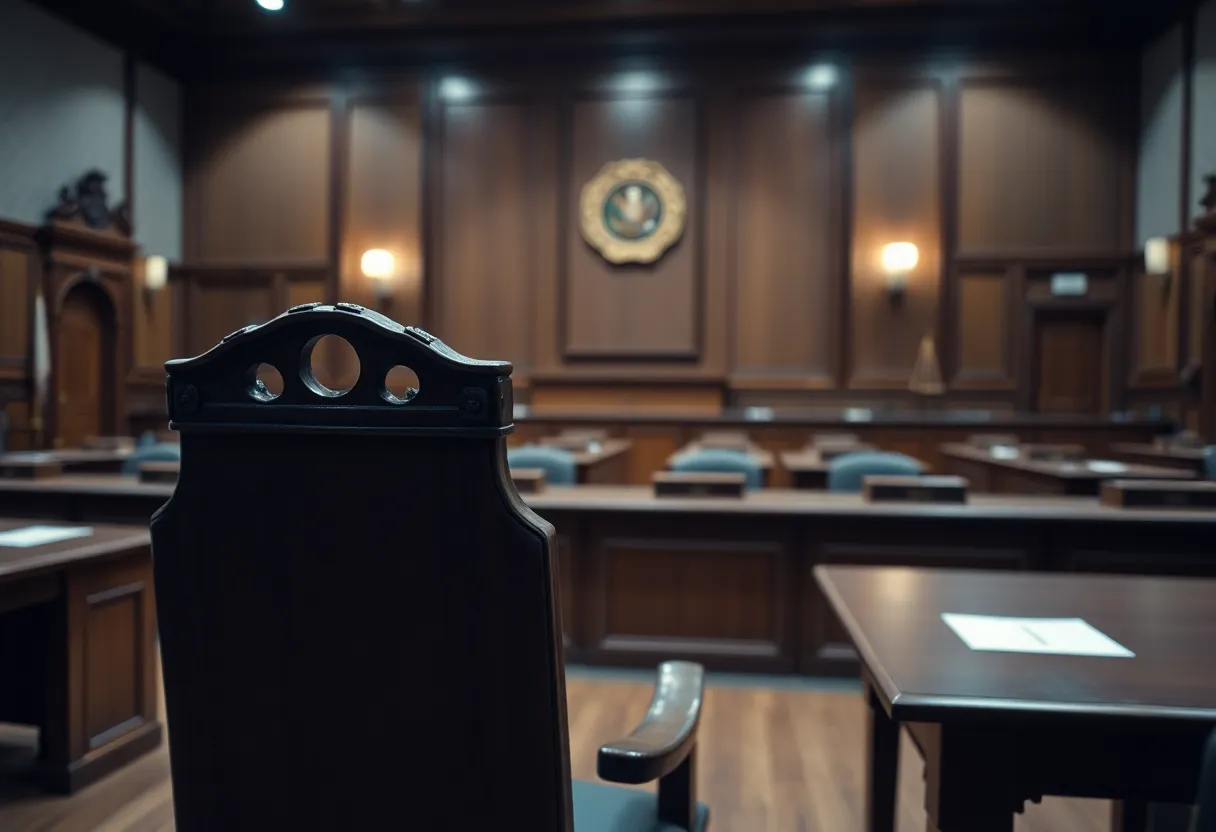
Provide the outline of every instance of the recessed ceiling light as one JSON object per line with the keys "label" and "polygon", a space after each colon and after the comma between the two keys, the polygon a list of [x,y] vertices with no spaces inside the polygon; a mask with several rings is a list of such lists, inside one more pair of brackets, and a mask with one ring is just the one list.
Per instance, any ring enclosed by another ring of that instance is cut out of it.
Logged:
{"label": "recessed ceiling light", "polygon": [[284,7],[284,0],[256,0],[257,4],[264,9],[268,11],[281,11]]}

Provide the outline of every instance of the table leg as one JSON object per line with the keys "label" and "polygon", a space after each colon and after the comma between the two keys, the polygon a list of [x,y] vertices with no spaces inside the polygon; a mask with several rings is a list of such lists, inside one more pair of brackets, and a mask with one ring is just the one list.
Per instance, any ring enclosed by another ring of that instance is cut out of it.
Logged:
{"label": "table leg", "polygon": [[866,762],[865,832],[895,832],[895,811],[897,800],[897,784],[900,731],[899,724],[889,717],[871,686],[867,684],[864,692],[868,704]]}
{"label": "table leg", "polygon": [[1020,801],[1016,800],[1013,743],[1006,730],[987,730],[970,725],[911,724],[908,728],[925,759],[925,805],[930,832],[1014,832],[1014,813],[1020,809]]}
{"label": "table leg", "polygon": [[1180,804],[1156,803],[1145,803],[1141,801],[1115,801],[1112,803],[1111,826],[1112,832],[1185,832],[1190,828],[1193,811],[1192,807]]}

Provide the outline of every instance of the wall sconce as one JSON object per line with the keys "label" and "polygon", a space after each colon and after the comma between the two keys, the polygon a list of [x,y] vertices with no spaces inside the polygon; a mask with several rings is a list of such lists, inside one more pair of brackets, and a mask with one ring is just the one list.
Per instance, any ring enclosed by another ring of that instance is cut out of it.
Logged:
{"label": "wall sconce", "polygon": [[884,246],[882,250],[882,267],[886,277],[886,286],[892,302],[896,303],[901,300],[905,292],[908,276],[918,263],[918,250],[915,244],[908,242],[893,242]]}
{"label": "wall sconce", "polygon": [[1156,277],[1162,291],[1168,289],[1172,276],[1170,242],[1166,237],[1155,237],[1146,240],[1144,248],[1144,266],[1146,274]]}
{"label": "wall sconce", "polygon": [[166,286],[168,275],[168,261],[164,256],[153,255],[145,258],[144,263],[143,290],[146,302],[151,303],[155,295]]}
{"label": "wall sconce", "polygon": [[386,304],[392,297],[392,281],[395,275],[395,257],[391,252],[381,249],[372,249],[363,253],[361,260],[361,268],[363,275],[371,281],[374,295],[379,303]]}

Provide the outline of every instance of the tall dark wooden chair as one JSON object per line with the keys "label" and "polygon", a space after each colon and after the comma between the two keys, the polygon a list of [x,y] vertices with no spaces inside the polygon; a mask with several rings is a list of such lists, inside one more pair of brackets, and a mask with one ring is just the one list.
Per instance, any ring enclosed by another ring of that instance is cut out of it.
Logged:
{"label": "tall dark wooden chair", "polygon": [[[554,529],[522,504],[507,470],[504,436],[512,430],[511,364],[464,358],[430,335],[354,305],[306,305],[232,334],[204,355],[167,364],[170,425],[181,433],[181,470],[175,494],[151,521],[177,829],[183,832],[262,830],[453,830],[524,829],[534,832],[650,832],[705,828],[708,811],[694,799],[696,733],[702,696],[702,669],[691,663],[664,663],[650,711],[631,737],[599,749],[598,772],[606,781],[659,784],[655,792],[571,781]],[[344,394],[326,389],[311,371],[312,348],[326,333],[345,337],[361,359],[359,380]],[[385,375],[398,364],[413,368],[420,382],[417,390],[389,392]],[[284,379],[279,396],[257,378],[267,363]]]}

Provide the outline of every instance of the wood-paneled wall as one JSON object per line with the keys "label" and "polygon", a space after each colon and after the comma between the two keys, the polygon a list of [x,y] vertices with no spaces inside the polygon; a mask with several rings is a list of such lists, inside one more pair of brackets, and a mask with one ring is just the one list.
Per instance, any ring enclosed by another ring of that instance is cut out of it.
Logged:
{"label": "wood-paneled wall", "polygon": [[[1158,302],[1135,273],[1132,233],[1134,119],[1128,116],[1138,83],[1134,56],[1050,60],[1040,57],[963,62],[859,61],[811,71],[803,64],[722,68],[688,59],[649,67],[564,66],[530,70],[498,66],[456,77],[434,73],[308,86],[228,84],[194,88],[188,113],[186,266],[179,270],[178,349],[194,353],[229,331],[306,298],[354,300],[429,327],[462,352],[513,360],[521,393],[537,407],[715,407],[721,404],[882,403],[903,399],[922,336],[934,335],[951,406],[1034,409],[1040,378],[1041,321],[1077,314],[1101,328],[1102,409],[1120,409],[1185,361],[1177,301]],[[606,162],[635,155],[659,160],[682,182],[690,204],[684,237],[654,265],[611,267],[581,240],[575,212],[581,187]],[[358,255],[372,246],[396,251],[403,272],[387,302],[378,302],[358,270]],[[900,302],[889,298],[879,264],[883,243],[916,242],[921,257]],[[1041,294],[1052,272],[1081,270],[1089,274],[1090,292],[1081,303]]]}

